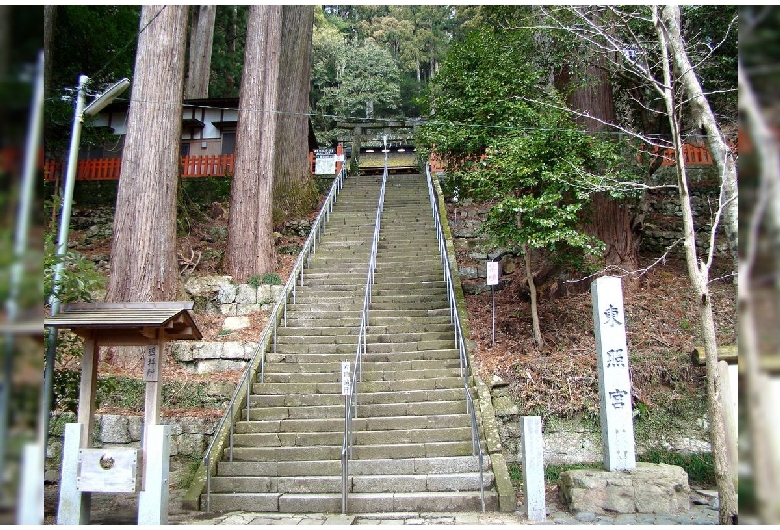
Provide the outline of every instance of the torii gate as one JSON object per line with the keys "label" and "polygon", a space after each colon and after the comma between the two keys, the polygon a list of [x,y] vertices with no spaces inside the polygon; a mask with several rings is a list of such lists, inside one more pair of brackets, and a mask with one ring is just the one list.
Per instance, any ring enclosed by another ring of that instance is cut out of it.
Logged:
{"label": "torii gate", "polygon": [[410,128],[413,130],[424,122],[419,119],[391,119],[385,120],[369,119],[352,122],[338,122],[336,126],[338,128],[352,130],[352,138],[353,142],[352,153],[353,158],[358,157],[359,155],[363,137],[368,130],[380,129],[383,130],[391,129]]}
{"label": "torii gate", "polygon": [[[167,524],[170,441],[170,426],[159,425],[162,382],[162,362],[166,342],[170,340],[200,340],[202,335],[188,311],[193,308],[194,302],[152,302],[148,303],[89,303],[67,304],[61,312],[44,320],[44,326],[70,329],[84,340],[77,423],[66,424],[65,429],[57,524],[89,524],[91,492],[114,493],[139,492],[138,524]],[[144,346],[143,378],[146,383],[142,449],[120,447],[107,449],[91,448],[100,346]]]}

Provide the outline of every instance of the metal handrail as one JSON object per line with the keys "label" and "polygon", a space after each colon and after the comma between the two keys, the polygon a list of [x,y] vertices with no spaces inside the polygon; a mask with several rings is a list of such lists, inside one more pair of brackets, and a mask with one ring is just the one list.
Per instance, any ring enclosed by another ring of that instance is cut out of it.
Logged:
{"label": "metal handrail", "polygon": [[459,351],[461,375],[464,379],[464,386],[466,397],[467,412],[470,413],[472,430],[472,454],[478,457],[482,511],[485,512],[483,467],[484,458],[479,433],[474,402],[468,382],[469,366],[466,344],[466,339],[463,332],[456,298],[454,290],[454,284],[440,216],[440,211],[429,164],[426,162],[426,174],[430,201],[437,233],[438,242],[450,309],[450,318],[455,330],[455,346]]}
{"label": "metal handrail", "polygon": [[352,450],[354,439],[352,429],[352,419],[357,416],[358,396],[357,385],[358,377],[362,382],[362,356],[367,350],[367,331],[369,319],[369,311],[371,300],[371,287],[374,283],[377,257],[377,253],[384,202],[388,172],[387,161],[387,154],[385,154],[385,160],[380,191],[375,219],[374,230],[368,268],[363,305],[355,358],[350,381],[350,392],[345,401],[345,429],[341,455],[342,467],[342,513],[347,513],[348,483],[348,472],[349,460],[352,456]]}
{"label": "metal handrail", "polygon": [[[321,235],[332,211],[337,197],[347,176],[346,168],[342,168],[334,180],[306,241],[283,289],[273,308],[256,348],[234,392],[226,412],[215,430],[211,441],[202,459],[206,472],[206,512],[210,511],[211,455],[217,441],[228,434],[225,430],[229,428],[229,456],[231,462],[233,457],[233,437],[236,403],[241,395],[246,394],[246,420],[250,419],[251,376],[260,364],[260,382],[264,382],[265,352],[269,346],[268,342],[272,339],[275,353],[277,326],[282,318],[286,327],[287,300],[291,293],[295,304],[296,286],[299,280],[302,287],[304,268],[309,265],[310,255],[316,252],[316,242],[321,239]],[[225,423],[230,420],[229,427]]]}

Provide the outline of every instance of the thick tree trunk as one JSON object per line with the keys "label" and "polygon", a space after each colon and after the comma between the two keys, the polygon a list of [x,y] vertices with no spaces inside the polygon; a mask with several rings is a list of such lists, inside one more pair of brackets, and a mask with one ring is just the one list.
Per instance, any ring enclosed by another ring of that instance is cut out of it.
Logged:
{"label": "thick tree trunk", "polygon": [[274,271],[275,265],[273,240],[272,197],[275,154],[281,36],[282,6],[251,5],[249,9],[245,58],[240,95],[240,107],[237,126],[235,161],[235,172],[232,183],[225,269],[237,282],[246,282],[249,277]]}
{"label": "thick tree trunk", "polygon": [[[640,233],[634,230],[636,224],[632,222],[633,214],[625,204],[614,199],[603,193],[596,193],[593,198],[592,220],[584,226],[586,232],[604,242],[606,246],[604,257],[606,266],[613,266],[626,271],[634,271],[639,269],[638,247]],[[605,123],[616,123],[612,86],[606,69],[600,64],[588,66],[586,74],[591,83],[585,86],[579,86],[570,92],[567,101],[568,106],[583,115],[575,117],[576,121],[589,132],[598,133],[606,127]],[[573,82],[566,67],[556,73],[555,85],[565,90]]]}
{"label": "thick tree trunk", "polygon": [[693,293],[697,301],[705,353],[707,402],[711,447],[720,502],[719,517],[720,524],[736,524],[738,512],[737,499],[728,459],[721,396],[721,381],[717,365],[718,359],[715,327],[708,284],[709,280],[709,262],[699,260],[697,253],[694,223],[683,152],[683,146],[672,88],[673,82],[671,68],[668,57],[671,51],[668,41],[668,33],[662,21],[657,19],[658,6],[654,6],[653,10],[663,61],[663,73],[664,77],[662,93],[671,127],[683,220],[686,260]]}
{"label": "thick tree trunk", "polygon": [[191,6],[192,11],[190,35],[189,64],[185,93],[185,99],[207,98],[210,75],[213,39],[216,14],[216,5],[210,6]]}
{"label": "thick tree trunk", "polygon": [[131,98],[113,228],[114,235],[110,261],[111,269],[106,298],[109,302],[132,301],[162,301],[175,299],[181,285],[176,254],[176,203],[179,166],[179,146],[181,135],[181,106],[183,87],[187,6],[152,6],[144,5],[141,12],[140,27],[146,29],[139,34]]}
{"label": "thick tree trunk", "polygon": [[317,199],[317,191],[311,176],[309,165],[308,127],[309,95],[311,80],[311,52],[314,15],[314,6],[291,6],[283,6],[283,29],[280,65],[279,114],[277,129],[276,155],[274,178],[274,221],[280,221],[290,217],[299,217],[309,213]]}
{"label": "thick tree trunk", "polygon": [[593,198],[593,217],[590,224],[590,232],[606,244],[604,255],[606,265],[616,267],[628,272],[639,270],[638,248],[639,244],[638,232],[633,221],[634,215],[628,206],[602,193],[596,193]]}

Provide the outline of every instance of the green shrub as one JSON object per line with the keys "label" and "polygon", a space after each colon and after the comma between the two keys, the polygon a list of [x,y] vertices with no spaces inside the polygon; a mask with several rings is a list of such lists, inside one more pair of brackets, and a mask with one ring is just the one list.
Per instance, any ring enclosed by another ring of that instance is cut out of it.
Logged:
{"label": "green shrub", "polygon": [[281,285],[281,280],[278,274],[274,273],[267,273],[262,276],[262,283],[270,285]]}

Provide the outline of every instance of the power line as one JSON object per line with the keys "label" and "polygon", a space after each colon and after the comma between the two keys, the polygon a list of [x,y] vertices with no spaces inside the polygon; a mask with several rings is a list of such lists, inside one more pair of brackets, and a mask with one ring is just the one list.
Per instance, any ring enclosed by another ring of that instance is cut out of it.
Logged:
{"label": "power line", "polygon": [[91,76],[96,78],[105,71],[107,67],[111,64],[132,45],[137,43],[140,36],[158,17],[168,6],[166,5],[161,8],[136,34],[134,39],[130,39],[125,45],[116,52],[112,58],[108,60],[104,66],[96,73]]}

